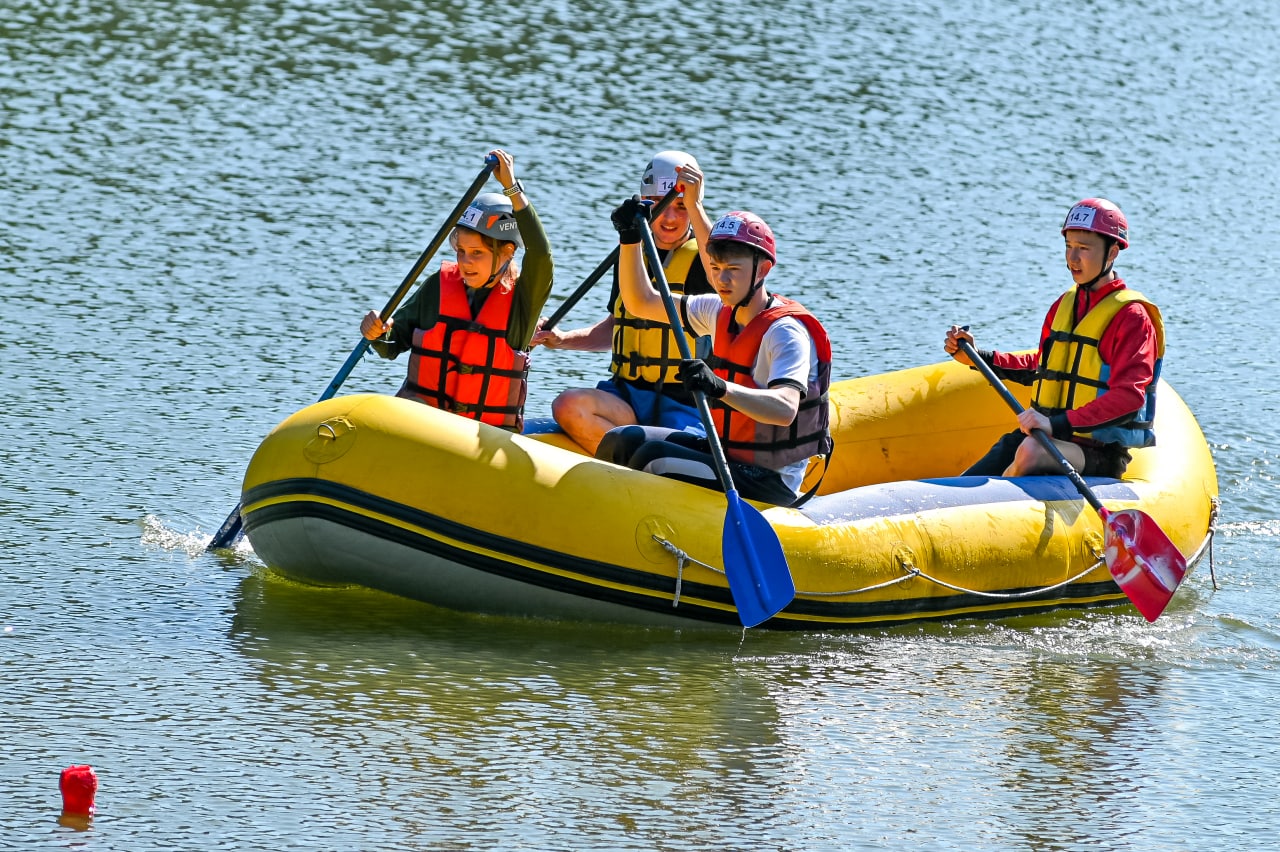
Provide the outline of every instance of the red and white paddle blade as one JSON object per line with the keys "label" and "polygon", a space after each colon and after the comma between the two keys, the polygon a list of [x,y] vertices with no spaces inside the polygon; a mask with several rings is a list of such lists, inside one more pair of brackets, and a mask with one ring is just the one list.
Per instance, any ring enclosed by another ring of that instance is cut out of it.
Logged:
{"label": "red and white paddle blade", "polygon": [[1148,622],[1154,622],[1165,609],[1187,571],[1186,559],[1154,520],[1141,511],[1132,509],[1104,513],[1105,537],[1105,559],[1114,580]]}

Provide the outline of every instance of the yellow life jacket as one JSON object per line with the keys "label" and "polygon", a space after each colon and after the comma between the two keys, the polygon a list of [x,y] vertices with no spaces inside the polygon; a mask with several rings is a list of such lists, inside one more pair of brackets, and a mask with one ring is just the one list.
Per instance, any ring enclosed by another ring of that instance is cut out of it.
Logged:
{"label": "yellow life jacket", "polygon": [[1118,443],[1126,447],[1145,447],[1156,443],[1152,428],[1155,412],[1156,390],[1160,375],[1165,347],[1164,327],[1159,309],[1141,294],[1129,289],[1119,289],[1107,295],[1073,326],[1074,288],[1059,301],[1048,335],[1041,347],[1033,403],[1034,408],[1048,417],[1081,407],[1106,393],[1109,388],[1110,365],[1104,363],[1098,347],[1103,333],[1117,314],[1126,304],[1137,302],[1143,305],[1151,317],[1157,336],[1157,356],[1152,380],[1146,389],[1143,407],[1122,423],[1105,426],[1080,436],[1104,443]]}
{"label": "yellow life jacket", "polygon": [[[611,372],[617,379],[635,383],[647,389],[658,389],[665,384],[670,384],[674,390],[683,388],[675,376],[681,359],[679,346],[668,323],[639,318],[627,311],[621,299],[615,301],[612,346]],[[699,260],[696,240],[692,239],[668,252],[664,265],[664,272],[673,294],[682,294],[692,265]],[[695,344],[695,337],[686,333],[692,350]]]}

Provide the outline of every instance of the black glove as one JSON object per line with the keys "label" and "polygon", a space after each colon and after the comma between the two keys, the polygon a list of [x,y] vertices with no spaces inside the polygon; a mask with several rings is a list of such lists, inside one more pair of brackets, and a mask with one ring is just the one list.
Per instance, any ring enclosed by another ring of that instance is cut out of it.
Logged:
{"label": "black glove", "polygon": [[677,376],[681,381],[685,389],[691,392],[700,392],[710,398],[719,399],[723,398],[727,391],[727,383],[713,372],[709,366],[702,359],[681,359]]}
{"label": "black glove", "polygon": [[614,210],[611,215],[612,224],[618,232],[620,244],[635,244],[640,242],[642,238],[641,226],[637,220],[637,216],[642,216],[645,221],[649,221],[651,207],[649,203],[641,201],[640,196],[633,196],[625,201]]}

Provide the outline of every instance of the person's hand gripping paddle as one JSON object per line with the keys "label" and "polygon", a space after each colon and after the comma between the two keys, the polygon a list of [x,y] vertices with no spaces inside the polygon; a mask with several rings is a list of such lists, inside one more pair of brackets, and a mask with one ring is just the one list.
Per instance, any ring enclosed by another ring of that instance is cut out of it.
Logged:
{"label": "person's hand gripping paddle", "polygon": [[[1103,521],[1105,529],[1105,560],[1114,580],[1148,622],[1154,622],[1165,609],[1187,571],[1185,557],[1152,518],[1140,510],[1130,509],[1113,512],[1105,507],[1047,434],[1040,430],[1033,430],[1032,434],[1061,467],[1063,472]],[[1022,405],[981,358],[967,339],[958,338],[957,345],[1016,414],[1023,411]]]}

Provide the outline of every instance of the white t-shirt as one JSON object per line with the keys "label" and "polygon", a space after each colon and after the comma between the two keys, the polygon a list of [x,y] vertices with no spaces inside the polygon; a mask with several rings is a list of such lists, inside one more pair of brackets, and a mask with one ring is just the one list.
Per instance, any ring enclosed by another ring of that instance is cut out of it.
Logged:
{"label": "white t-shirt", "polygon": [[[757,387],[766,388],[776,381],[787,380],[807,389],[810,383],[816,380],[819,363],[815,344],[802,322],[792,317],[785,317],[769,325],[762,338],[759,352],[751,375]],[[700,294],[685,298],[685,313],[691,331],[698,335],[710,335],[714,338],[717,318],[723,303],[717,294]],[[790,464],[779,471],[785,484],[798,494],[808,465],[807,459]]]}

